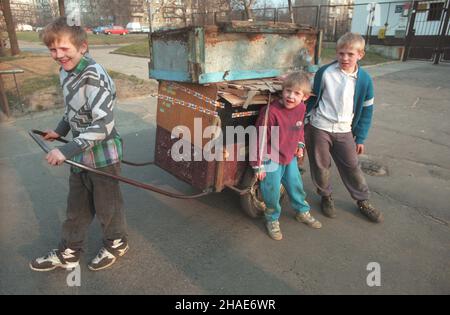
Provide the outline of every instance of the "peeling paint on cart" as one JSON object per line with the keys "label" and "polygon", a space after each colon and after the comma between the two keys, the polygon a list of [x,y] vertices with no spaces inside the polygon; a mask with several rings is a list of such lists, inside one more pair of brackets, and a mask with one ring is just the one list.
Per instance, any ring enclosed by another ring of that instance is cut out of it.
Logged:
{"label": "peeling paint on cart", "polygon": [[217,82],[266,78],[278,76],[291,70],[307,70],[313,65],[318,63],[319,58],[316,47],[319,40],[319,33],[314,28],[287,23],[265,23],[230,22],[214,26],[198,27],[193,27],[153,33],[151,37],[152,60],[150,64],[150,77],[159,80],[184,82],[204,84]]}

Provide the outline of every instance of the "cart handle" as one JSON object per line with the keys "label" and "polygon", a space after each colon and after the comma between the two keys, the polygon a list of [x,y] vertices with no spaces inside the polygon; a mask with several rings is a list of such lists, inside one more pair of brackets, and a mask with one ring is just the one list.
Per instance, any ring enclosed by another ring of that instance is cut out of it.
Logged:
{"label": "cart handle", "polygon": [[[140,163],[136,163],[124,160],[121,161],[121,162],[126,165],[138,167],[154,165],[155,164],[154,162]],[[48,134],[47,133],[39,130],[33,129],[31,132],[37,135],[44,137]],[[53,140],[60,142],[61,143],[67,144],[69,141],[61,137],[57,138]]]}
{"label": "cart handle", "polygon": [[[204,192],[199,194],[191,195],[185,195],[169,192],[148,184],[136,181],[120,176],[115,175],[101,171],[97,169],[92,168],[86,165],[75,162],[71,160],[66,160],[64,163],[81,169],[87,171],[103,176],[111,178],[138,188],[154,192],[158,194],[177,199],[196,199],[210,194],[210,192]],[[38,144],[45,153],[49,153],[51,150],[39,136],[43,136],[46,134],[44,132],[37,130],[32,130],[28,133],[34,141]],[[63,143],[67,143],[67,140],[60,138],[54,140],[56,140]]]}

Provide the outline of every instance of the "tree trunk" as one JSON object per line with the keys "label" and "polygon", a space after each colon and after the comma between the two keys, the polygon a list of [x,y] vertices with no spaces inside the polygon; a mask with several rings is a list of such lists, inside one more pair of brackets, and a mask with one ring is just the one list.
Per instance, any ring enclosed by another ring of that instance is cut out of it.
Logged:
{"label": "tree trunk", "polygon": [[293,8],[292,0],[288,0],[289,11],[290,19],[291,23],[295,23],[294,13]]}
{"label": "tree trunk", "polygon": [[6,56],[6,49],[5,45],[4,40],[1,33],[2,31],[1,29],[0,31],[0,57],[2,57]]}
{"label": "tree trunk", "polygon": [[[10,116],[9,105],[4,86],[2,77],[0,74],[0,103],[3,111],[8,118]],[[3,0],[2,1],[3,3]]]}
{"label": "tree trunk", "polygon": [[246,16],[246,17],[248,20],[252,20],[253,18],[252,8],[254,0],[248,0],[250,1],[244,0],[244,5]]}
{"label": "tree trunk", "polygon": [[10,42],[11,50],[11,55],[14,56],[20,54],[20,51],[17,39],[15,28],[15,23],[14,23],[11,11],[10,4],[10,0],[1,0],[2,7],[3,9],[3,13],[6,24],[8,34]]}
{"label": "tree trunk", "polygon": [[64,0],[58,0],[59,13],[60,17],[64,17],[65,15],[65,7]]}

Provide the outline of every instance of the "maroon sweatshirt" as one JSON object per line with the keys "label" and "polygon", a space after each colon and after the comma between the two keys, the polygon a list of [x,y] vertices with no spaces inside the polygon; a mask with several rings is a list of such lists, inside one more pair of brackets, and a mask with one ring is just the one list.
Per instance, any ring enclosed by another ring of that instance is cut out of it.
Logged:
{"label": "maroon sweatshirt", "polygon": [[[292,162],[300,143],[304,144],[304,119],[306,110],[306,106],[303,102],[293,109],[289,109],[285,108],[281,101],[277,100],[272,103],[270,107],[267,128],[267,134],[264,152],[268,152],[263,156],[263,160],[269,159],[278,164],[284,165],[288,165]],[[260,166],[260,158],[259,145],[260,147],[262,129],[260,129],[260,126],[264,126],[267,107],[265,107],[261,110],[255,126],[258,128],[258,146],[257,150],[258,154],[255,158],[255,150],[251,150],[251,160],[250,164],[252,167],[256,167]],[[276,126],[279,127],[279,146],[274,145],[272,149],[272,140],[271,138],[272,128]]]}

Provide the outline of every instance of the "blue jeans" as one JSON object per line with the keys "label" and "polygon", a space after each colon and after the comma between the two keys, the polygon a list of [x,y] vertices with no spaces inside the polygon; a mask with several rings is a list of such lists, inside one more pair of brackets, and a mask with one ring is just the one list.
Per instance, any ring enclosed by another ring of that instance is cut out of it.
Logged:
{"label": "blue jeans", "polygon": [[264,163],[265,169],[270,171],[267,172],[267,177],[260,184],[260,186],[263,198],[266,205],[266,211],[265,216],[267,221],[270,222],[277,221],[281,215],[280,194],[280,187],[282,183],[288,194],[292,206],[295,211],[299,213],[304,213],[310,211],[310,207],[306,200],[306,194],[304,190],[302,180],[297,163],[297,158],[294,158],[289,165],[280,165],[271,161]]}

